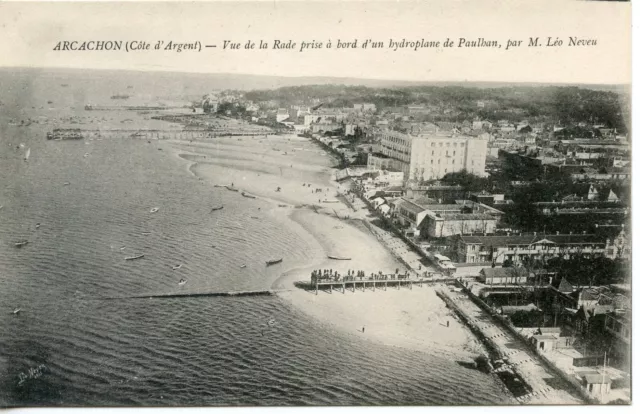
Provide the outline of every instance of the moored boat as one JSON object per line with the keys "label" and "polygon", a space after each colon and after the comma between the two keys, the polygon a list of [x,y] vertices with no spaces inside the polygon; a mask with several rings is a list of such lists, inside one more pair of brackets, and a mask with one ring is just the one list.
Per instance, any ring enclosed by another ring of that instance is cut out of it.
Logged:
{"label": "moored boat", "polygon": [[144,257],[144,254],[140,254],[140,255],[128,257],[125,257],[125,260],[129,261],[134,260],[136,260]]}
{"label": "moored boat", "polygon": [[350,257],[336,256],[332,255],[328,255],[329,260],[330,259],[337,260],[351,260],[351,258]]}
{"label": "moored boat", "polygon": [[155,207],[151,209],[150,212],[150,213],[154,213],[160,210],[158,209],[160,208]]}
{"label": "moored boat", "polygon": [[211,212],[220,210],[224,208],[224,206],[215,206],[217,207],[213,207],[211,210]]}
{"label": "moored boat", "polygon": [[274,259],[266,261],[266,265],[268,266],[280,263],[284,260],[281,258],[279,259]]}
{"label": "moored boat", "polygon": [[253,198],[253,199],[257,198],[257,197],[247,193],[243,192],[242,191],[241,195],[248,198]]}
{"label": "moored boat", "polygon": [[239,190],[237,188],[230,186],[225,186],[225,188],[231,191],[238,192]]}

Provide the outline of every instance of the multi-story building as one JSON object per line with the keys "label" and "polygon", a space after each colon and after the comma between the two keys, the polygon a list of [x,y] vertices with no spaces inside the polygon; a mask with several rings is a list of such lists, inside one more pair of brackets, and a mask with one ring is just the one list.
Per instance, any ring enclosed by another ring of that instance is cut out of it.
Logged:
{"label": "multi-story building", "polygon": [[444,134],[437,131],[433,133],[422,133],[415,135],[402,133],[395,131],[385,131],[380,133],[381,153],[383,157],[371,153],[369,163],[375,165],[381,162],[375,158],[384,158],[392,161],[384,161],[397,171],[402,171],[409,180],[429,180],[442,178],[447,173],[465,170],[480,176],[485,176],[485,165],[487,150],[487,141],[482,138],[476,138],[452,133]]}
{"label": "multi-story building", "polygon": [[630,340],[631,341],[631,309],[622,309],[606,314],[605,325],[605,330],[615,339],[612,343],[611,357],[618,361],[619,366],[630,367],[629,360],[631,348]]}
{"label": "multi-story building", "polygon": [[593,234],[534,234],[498,235],[459,235],[456,245],[458,263],[475,263],[494,262],[501,265],[506,259],[518,264],[524,262],[525,258],[534,259],[550,258],[554,257],[569,258],[573,256],[590,258],[601,257],[615,258],[616,251],[621,248],[614,247],[611,239]]}
{"label": "multi-story building", "polygon": [[402,198],[394,211],[395,216],[400,223],[408,227],[407,231],[415,236],[435,238],[448,237],[453,235],[479,233],[489,234],[494,233],[502,212],[485,205],[466,200],[450,204],[440,204],[433,200],[425,199],[421,200],[415,199]]}

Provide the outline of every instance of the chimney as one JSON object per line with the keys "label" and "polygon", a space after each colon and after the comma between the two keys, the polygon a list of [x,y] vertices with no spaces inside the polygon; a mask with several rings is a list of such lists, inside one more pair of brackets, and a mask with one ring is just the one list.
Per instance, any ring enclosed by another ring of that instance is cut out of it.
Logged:
{"label": "chimney", "polygon": [[533,236],[537,236],[537,232],[532,233],[535,235]]}
{"label": "chimney", "polygon": [[570,230],[569,235],[572,235],[574,233],[571,231]]}
{"label": "chimney", "polygon": [[556,235],[559,235],[561,233],[558,231],[556,231]]}

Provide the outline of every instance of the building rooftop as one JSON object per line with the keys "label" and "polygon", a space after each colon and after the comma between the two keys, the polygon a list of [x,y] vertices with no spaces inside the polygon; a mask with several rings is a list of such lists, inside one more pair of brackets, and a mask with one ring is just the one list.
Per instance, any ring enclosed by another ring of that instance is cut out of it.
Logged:
{"label": "building rooftop", "polygon": [[560,282],[557,289],[561,292],[564,293],[569,293],[573,292],[573,286],[563,277]]}
{"label": "building rooftop", "polygon": [[398,205],[398,208],[402,208],[411,212],[415,214],[421,213],[421,212],[425,211],[425,208],[419,206],[405,199],[402,199]]}
{"label": "building rooftop", "polygon": [[497,220],[495,216],[489,214],[483,213],[438,213],[435,211],[430,215],[437,218],[441,218],[447,220],[483,220],[487,221],[492,220]]}
{"label": "building rooftop", "polygon": [[535,243],[544,244],[559,244],[566,245],[574,244],[576,245],[594,243],[592,244],[604,244],[606,240],[593,234],[562,234],[558,235],[540,234],[523,234],[521,235],[504,235],[470,236],[461,236],[462,240],[468,244],[479,244],[489,246],[530,245]]}
{"label": "building rooftop", "polygon": [[583,376],[583,379],[589,384],[610,384],[612,381],[610,377],[606,375],[594,374],[588,374]]}
{"label": "building rooftop", "polygon": [[522,268],[507,268],[498,267],[494,268],[483,268],[480,273],[487,277],[495,278],[496,277],[503,277],[526,276],[533,276],[533,274],[529,273],[526,269]]}

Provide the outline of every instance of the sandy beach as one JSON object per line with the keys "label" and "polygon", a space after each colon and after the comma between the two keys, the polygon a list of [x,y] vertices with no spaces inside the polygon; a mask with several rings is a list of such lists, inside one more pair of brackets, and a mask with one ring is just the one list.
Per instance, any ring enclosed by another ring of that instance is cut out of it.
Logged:
{"label": "sandy beach", "polygon": [[[322,292],[318,294],[294,287],[295,281],[309,281],[313,269],[332,269],[344,274],[349,270],[363,270],[367,275],[378,272],[393,273],[397,268],[403,273],[406,268],[361,221],[364,211],[354,212],[350,206],[338,201],[339,192],[344,190],[333,179],[333,158],[309,139],[295,136],[269,136],[249,138],[219,138],[214,141],[202,142],[169,141],[161,143],[179,157],[189,162],[187,168],[200,179],[211,185],[231,185],[252,195],[272,202],[273,207],[269,213],[279,220],[284,220],[298,232],[303,231],[315,240],[320,247],[315,262],[301,268],[288,269],[273,284],[272,288],[287,290],[278,294],[285,303],[301,311],[333,329],[391,346],[400,347],[467,361],[483,352],[482,346],[436,295],[433,287],[429,286],[371,291]],[[330,260],[327,255],[337,255],[351,258],[351,260]]]}

